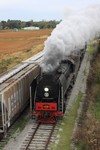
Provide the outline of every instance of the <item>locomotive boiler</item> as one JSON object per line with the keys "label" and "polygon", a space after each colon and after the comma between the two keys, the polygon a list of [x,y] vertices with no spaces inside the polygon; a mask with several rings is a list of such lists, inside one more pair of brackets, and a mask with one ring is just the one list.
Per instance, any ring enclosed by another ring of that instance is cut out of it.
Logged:
{"label": "locomotive boiler", "polygon": [[83,49],[79,51],[76,53],[73,54],[73,53],[60,62],[58,68],[51,72],[42,72],[32,83],[30,87],[30,98],[31,96],[30,102],[32,117],[40,122],[45,123],[55,123],[57,119],[62,118],[66,108],[66,103],[67,101],[66,96],[68,92],[68,90],[72,87],[78,72],[81,62],[82,59],[84,55],[85,50]]}

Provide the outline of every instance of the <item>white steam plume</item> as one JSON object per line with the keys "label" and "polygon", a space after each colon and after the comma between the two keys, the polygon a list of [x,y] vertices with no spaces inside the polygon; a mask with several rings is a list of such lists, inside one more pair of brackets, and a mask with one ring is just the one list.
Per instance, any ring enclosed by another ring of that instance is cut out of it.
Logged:
{"label": "white steam plume", "polygon": [[44,61],[41,66],[43,72],[49,72],[54,70],[58,65],[62,58],[63,60],[64,56],[68,55],[74,50],[78,50],[84,47],[86,43],[87,43],[98,35],[99,32],[100,34],[100,5],[96,6],[89,7],[84,11],[80,12],[76,14],[72,14],[68,17],[59,23],[48,38],[45,43],[44,52],[45,52],[44,57]]}

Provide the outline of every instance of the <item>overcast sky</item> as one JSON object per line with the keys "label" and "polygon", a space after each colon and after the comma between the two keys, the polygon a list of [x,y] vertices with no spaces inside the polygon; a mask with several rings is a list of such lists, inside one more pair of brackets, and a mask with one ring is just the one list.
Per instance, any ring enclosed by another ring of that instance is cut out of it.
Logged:
{"label": "overcast sky", "polygon": [[68,12],[69,8],[73,10],[81,10],[83,8],[91,5],[100,4],[100,0],[0,0],[0,21],[3,20],[9,20],[7,19],[16,20],[20,20],[27,21],[31,20],[31,19],[35,21],[38,20],[59,20],[63,19],[65,13]]}

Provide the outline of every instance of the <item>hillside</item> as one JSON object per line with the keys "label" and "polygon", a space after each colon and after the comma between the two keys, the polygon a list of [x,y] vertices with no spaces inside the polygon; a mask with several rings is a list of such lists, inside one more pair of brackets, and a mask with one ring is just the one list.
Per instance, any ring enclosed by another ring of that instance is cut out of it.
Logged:
{"label": "hillside", "polygon": [[[87,87],[85,100],[83,104],[82,112],[81,113],[81,117],[79,119],[79,124],[76,135],[77,140],[76,145],[78,146],[78,150],[100,150],[100,43],[96,42],[94,43],[93,43],[91,48],[92,52],[92,56],[90,64],[91,65],[87,81]],[[95,51],[93,51],[98,45],[98,50],[95,54]]]}

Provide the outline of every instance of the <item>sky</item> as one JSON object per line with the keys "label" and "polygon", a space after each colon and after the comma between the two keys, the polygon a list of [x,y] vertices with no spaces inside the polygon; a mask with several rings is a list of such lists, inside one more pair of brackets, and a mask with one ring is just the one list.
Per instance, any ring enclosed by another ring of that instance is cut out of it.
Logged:
{"label": "sky", "polygon": [[7,21],[8,19],[13,20],[18,20],[27,21],[31,20],[35,21],[46,20],[58,20],[58,21],[63,19],[65,14],[70,12],[70,10],[73,10],[78,11],[82,9],[91,5],[96,5],[100,4],[100,0],[0,0],[0,21],[3,20]]}

